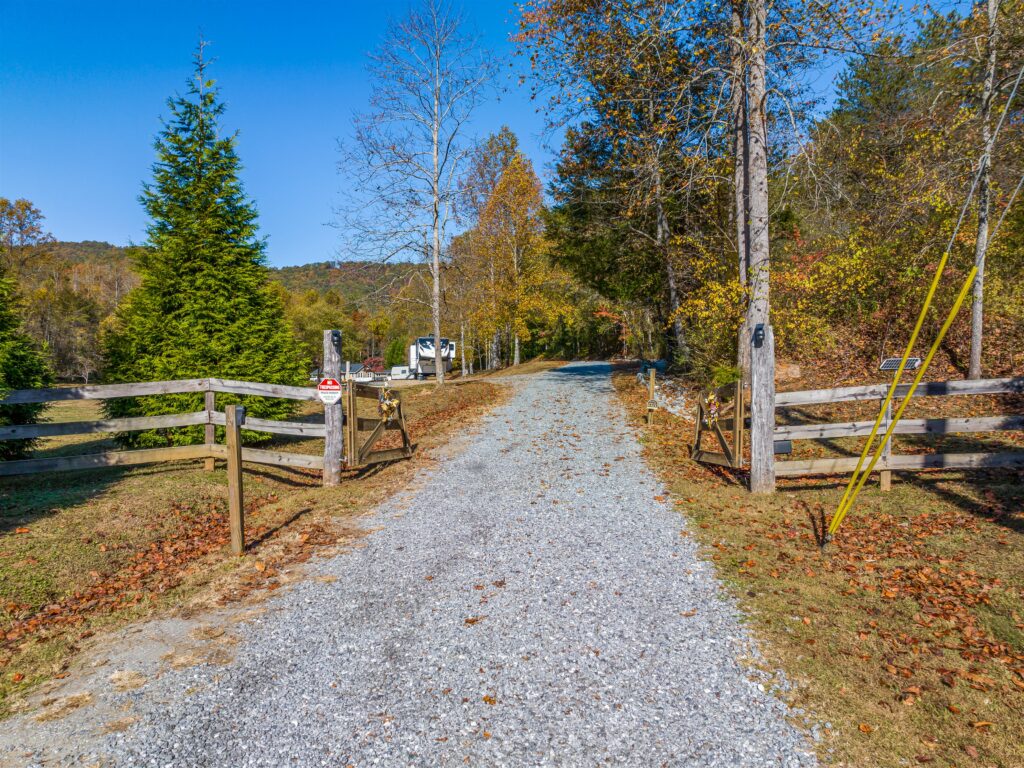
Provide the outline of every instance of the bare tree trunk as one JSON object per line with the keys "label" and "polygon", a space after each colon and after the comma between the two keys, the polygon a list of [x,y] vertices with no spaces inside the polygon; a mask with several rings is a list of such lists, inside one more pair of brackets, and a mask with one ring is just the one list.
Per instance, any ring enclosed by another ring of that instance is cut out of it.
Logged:
{"label": "bare tree trunk", "polygon": [[435,57],[434,62],[432,148],[433,173],[432,180],[433,203],[432,216],[432,274],[433,280],[431,306],[433,324],[435,371],[435,384],[440,388],[444,383],[443,351],[441,345],[441,274],[440,263],[441,241],[440,223],[441,209],[441,192],[440,161],[441,98],[442,78],[439,59]]}
{"label": "bare tree trunk", "polygon": [[748,177],[749,181],[747,201],[749,212],[749,268],[750,296],[747,314],[747,322],[751,351],[751,492],[767,493],[775,491],[774,448],[775,406],[775,381],[774,339],[770,323],[769,282],[769,268],[770,260],[766,118],[766,15],[765,0],[750,0],[750,55],[748,107]]}
{"label": "bare tree trunk", "polygon": [[518,245],[513,244],[512,250],[513,262],[514,295],[515,299],[514,310],[514,320],[515,326],[509,330],[513,338],[513,358],[512,363],[514,367],[520,365],[520,339],[518,331],[520,308],[519,302],[520,266],[521,261]]}
{"label": "bare tree trunk", "polygon": [[[745,298],[748,290],[749,238],[749,223],[747,207],[747,174],[749,163],[747,133],[747,97],[744,41],[745,25],[743,0],[732,0],[732,35],[730,50],[733,83],[731,98],[734,134],[734,195],[736,236],[738,260],[739,283]],[[746,323],[746,307],[743,305],[737,355],[737,364],[744,384],[750,384],[750,347],[748,341],[749,334]]]}
{"label": "bare tree trunk", "polygon": [[[653,160],[654,188],[654,197],[656,220],[656,245],[661,255],[666,272],[669,295],[669,307],[673,317],[673,330],[678,354],[684,355],[686,351],[685,337],[683,327],[678,315],[680,305],[678,287],[675,272],[671,262],[669,245],[670,229],[664,205],[664,196],[659,154],[656,150]],[[654,108],[652,100],[648,107],[650,123],[654,124]]]}
{"label": "bare tree trunk", "polygon": [[993,148],[991,120],[997,53],[999,0],[988,0],[987,5],[988,18],[987,63],[982,95],[981,116],[983,147],[978,187],[978,224],[975,251],[975,264],[978,270],[973,287],[969,379],[980,379],[982,375],[982,360],[984,305],[984,274],[988,243],[991,196],[991,159]]}
{"label": "bare tree trunk", "polygon": [[678,285],[674,268],[671,262],[670,251],[668,246],[669,230],[667,218],[661,198],[659,193],[656,204],[657,214],[657,237],[659,248],[662,252],[664,265],[666,270],[670,309],[673,316],[673,330],[678,354],[685,357],[687,349],[683,327],[678,312],[680,305]]}
{"label": "bare tree trunk", "polygon": [[466,323],[459,323],[459,348],[462,354],[462,367],[458,370],[461,372],[458,376],[462,377],[466,376]]}

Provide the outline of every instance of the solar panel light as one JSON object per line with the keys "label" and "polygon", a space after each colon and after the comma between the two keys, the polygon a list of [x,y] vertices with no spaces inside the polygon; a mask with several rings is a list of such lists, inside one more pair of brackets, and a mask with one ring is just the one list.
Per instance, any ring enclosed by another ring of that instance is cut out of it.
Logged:
{"label": "solar panel light", "polygon": [[[896,371],[899,367],[902,357],[891,357],[883,360],[879,368],[880,371]],[[909,357],[903,370],[911,371],[921,367],[922,359],[918,357]]]}

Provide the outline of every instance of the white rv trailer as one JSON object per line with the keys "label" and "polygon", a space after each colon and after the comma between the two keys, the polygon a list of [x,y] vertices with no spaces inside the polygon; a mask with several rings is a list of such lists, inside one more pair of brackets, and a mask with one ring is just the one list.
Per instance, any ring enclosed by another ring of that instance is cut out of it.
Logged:
{"label": "white rv trailer", "polygon": [[[436,374],[435,365],[435,354],[434,337],[418,337],[409,348],[409,369],[413,378],[417,379]],[[442,359],[445,373],[450,372],[455,355],[455,343],[445,338],[441,338],[441,345]]]}

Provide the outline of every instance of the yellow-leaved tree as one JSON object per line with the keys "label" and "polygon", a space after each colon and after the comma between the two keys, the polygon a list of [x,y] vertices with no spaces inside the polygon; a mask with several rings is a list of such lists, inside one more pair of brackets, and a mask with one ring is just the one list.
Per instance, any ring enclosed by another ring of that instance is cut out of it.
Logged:
{"label": "yellow-leaved tree", "polygon": [[543,226],[543,201],[541,184],[529,160],[517,152],[504,169],[481,214],[475,240],[482,253],[488,254],[496,264],[493,301],[479,304],[477,326],[484,327],[491,325],[506,330],[511,341],[513,366],[521,363],[521,345],[531,339],[531,327],[552,325],[562,311],[553,287],[558,278],[546,257]]}

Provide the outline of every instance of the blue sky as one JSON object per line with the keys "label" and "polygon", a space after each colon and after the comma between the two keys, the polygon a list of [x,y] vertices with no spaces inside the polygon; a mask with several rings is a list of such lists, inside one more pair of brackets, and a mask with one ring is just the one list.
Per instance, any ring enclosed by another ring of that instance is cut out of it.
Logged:
{"label": "blue sky", "polygon": [[[279,266],[340,258],[338,232],[328,225],[345,196],[344,179],[336,173],[337,140],[350,135],[352,114],[367,104],[366,54],[377,45],[389,16],[403,15],[408,0],[294,0],[290,3],[265,0],[177,0],[172,4],[147,0],[0,0],[0,196],[30,199],[44,212],[50,232],[64,240],[104,240],[117,244],[144,241],[146,219],[137,199],[154,158],[153,143],[168,96],[183,90],[199,33],[212,43],[213,71],[228,107],[224,128],[237,131],[247,190],[258,206],[271,264]],[[481,138],[506,123],[519,135],[521,145],[545,179],[552,155],[542,144],[543,118],[506,66],[499,97],[481,107],[470,131]],[[507,40],[516,23],[514,0],[464,0],[467,19],[494,52],[512,62],[513,45]],[[828,102],[841,62],[832,61],[809,78],[811,91]],[[945,10],[965,1],[944,0],[937,5]]]}
{"label": "blue sky", "polygon": [[[212,43],[213,71],[228,107],[224,128],[238,131],[245,186],[259,207],[262,232],[269,237],[268,258],[275,267],[338,258],[338,233],[327,225],[344,194],[343,179],[336,173],[337,139],[349,135],[352,113],[364,107],[368,93],[364,67],[367,53],[377,45],[389,15],[401,15],[408,5],[404,0],[309,2],[244,2],[179,0],[173,3],[0,0],[0,196],[29,198],[43,211],[52,234],[63,240],[104,240],[117,244],[144,241],[146,219],[137,199],[154,158],[153,142],[168,96],[183,89],[199,32]],[[541,146],[542,119],[524,89],[503,78],[504,93],[481,108],[471,130],[482,137],[506,123],[514,130],[541,173],[551,157]],[[508,34],[516,28],[513,2],[465,2],[467,19],[499,55],[511,56]]]}

